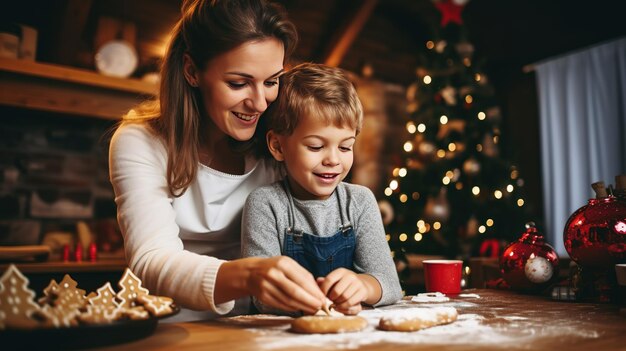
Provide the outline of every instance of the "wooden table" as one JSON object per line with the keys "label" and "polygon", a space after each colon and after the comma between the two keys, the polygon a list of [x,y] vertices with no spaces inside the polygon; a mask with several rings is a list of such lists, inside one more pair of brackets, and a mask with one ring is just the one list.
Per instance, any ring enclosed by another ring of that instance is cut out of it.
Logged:
{"label": "wooden table", "polygon": [[[371,324],[365,332],[330,335],[298,335],[287,331],[289,321],[284,317],[272,319],[260,319],[254,322],[241,317],[201,322],[166,324],[160,322],[154,334],[144,339],[124,344],[115,345],[102,350],[274,350],[331,350],[336,349],[383,350],[498,350],[604,350],[626,350],[626,314],[616,305],[554,301],[542,296],[523,295],[505,291],[476,289],[464,291],[464,294],[475,294],[479,296],[459,296],[446,303],[430,303],[430,305],[451,305],[457,308],[460,318],[452,324],[409,333],[386,332],[375,329]],[[422,305],[404,301],[399,304],[368,312],[375,313],[390,313],[395,309],[411,308]],[[373,325],[377,319],[370,319]]]}

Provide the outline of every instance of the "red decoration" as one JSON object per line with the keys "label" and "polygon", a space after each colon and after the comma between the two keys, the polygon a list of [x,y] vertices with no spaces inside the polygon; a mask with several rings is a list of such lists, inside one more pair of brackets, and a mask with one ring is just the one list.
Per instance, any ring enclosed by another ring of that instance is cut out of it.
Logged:
{"label": "red decoration", "polygon": [[92,242],[89,246],[89,251],[88,253],[89,259],[91,262],[95,262],[97,259],[97,247],[95,242]]}
{"label": "red decoration", "polygon": [[500,259],[500,265],[502,276],[511,289],[529,292],[540,292],[552,284],[558,279],[559,261],[558,256],[555,251],[549,244],[545,243],[543,235],[539,233],[532,222],[526,225],[527,229],[517,241],[510,244],[504,251]]}
{"label": "red decoration", "polygon": [[442,16],[440,25],[443,27],[450,23],[456,23],[459,25],[463,24],[462,20],[461,15],[464,5],[460,5],[456,4],[451,0],[440,0],[442,1],[435,2],[434,6],[438,9]]}
{"label": "red decoration", "polygon": [[485,257],[489,256],[490,257],[495,258],[499,257],[500,248],[500,244],[498,240],[496,239],[488,239],[484,241],[481,244],[479,252],[481,257]]}
{"label": "red decoration", "polygon": [[76,262],[82,262],[83,256],[83,249],[81,244],[79,243],[77,243],[75,248],[74,257]]}
{"label": "red decoration", "polygon": [[563,235],[565,248],[570,256],[579,266],[593,270],[606,270],[613,269],[614,264],[626,262],[626,202],[613,196],[609,196],[601,199],[590,199],[587,204],[573,213],[566,223]]}
{"label": "red decoration", "polygon": [[63,247],[63,251],[62,256],[63,261],[66,262],[70,261],[70,249],[69,245],[65,244]]}

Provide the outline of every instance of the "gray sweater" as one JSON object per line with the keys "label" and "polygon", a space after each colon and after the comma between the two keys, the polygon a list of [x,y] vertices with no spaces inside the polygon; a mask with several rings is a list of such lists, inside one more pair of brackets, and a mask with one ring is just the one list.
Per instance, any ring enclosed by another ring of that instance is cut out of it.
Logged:
{"label": "gray sweater", "polygon": [[[372,192],[367,187],[341,182],[335,191],[340,198],[344,218],[352,224],[356,235],[356,247],[354,255],[355,272],[369,274],[377,279],[382,289],[382,297],[374,306],[392,304],[403,297],[397,273],[393,262],[376,200]],[[281,181],[255,189],[249,196],[243,209],[242,228],[242,256],[272,257],[283,254],[283,247],[285,230],[289,225],[289,200]],[[337,198],[334,194],[325,200],[299,200],[294,198],[296,228],[311,234],[330,236],[336,233],[341,224]],[[255,301],[256,306],[263,312],[269,311]]]}

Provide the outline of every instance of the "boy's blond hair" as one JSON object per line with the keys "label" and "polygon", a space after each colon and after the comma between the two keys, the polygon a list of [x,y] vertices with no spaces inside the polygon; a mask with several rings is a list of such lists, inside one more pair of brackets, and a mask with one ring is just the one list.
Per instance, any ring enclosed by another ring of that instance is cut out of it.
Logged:
{"label": "boy's blond hair", "polygon": [[322,119],[328,123],[341,127],[349,127],[355,130],[357,135],[361,129],[363,117],[363,109],[353,84],[341,69],[313,63],[304,63],[294,67],[280,77],[280,88],[277,100],[272,103],[265,115],[267,119],[267,129],[281,135],[291,135],[297,126],[301,118],[308,116]]}

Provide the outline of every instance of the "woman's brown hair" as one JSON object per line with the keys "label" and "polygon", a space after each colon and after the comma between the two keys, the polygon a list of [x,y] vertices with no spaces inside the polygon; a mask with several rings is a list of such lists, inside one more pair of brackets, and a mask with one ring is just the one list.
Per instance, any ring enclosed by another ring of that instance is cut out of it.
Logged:
{"label": "woman's brown hair", "polygon": [[[145,102],[126,115],[123,122],[144,122],[164,141],[168,153],[167,178],[170,194],[177,197],[182,195],[196,176],[199,161],[198,146],[203,137],[199,132],[204,122],[204,108],[199,92],[188,84],[183,73],[183,54],[188,54],[198,69],[202,71],[210,60],[244,43],[269,38],[276,38],[283,42],[286,61],[297,44],[297,33],[295,27],[287,18],[283,8],[276,4],[261,0],[184,0],[182,6],[182,17],[174,27],[170,43],[162,63],[159,99]],[[255,152],[259,155],[265,132],[262,118],[252,139],[242,142],[231,140],[233,147],[244,152]]]}

